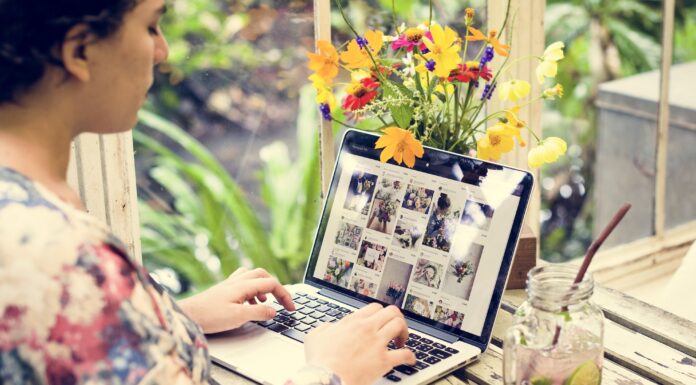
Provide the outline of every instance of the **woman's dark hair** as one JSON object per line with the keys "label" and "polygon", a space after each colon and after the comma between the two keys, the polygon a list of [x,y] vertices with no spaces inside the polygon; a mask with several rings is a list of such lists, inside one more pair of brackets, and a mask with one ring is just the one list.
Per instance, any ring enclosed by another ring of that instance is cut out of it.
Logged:
{"label": "woman's dark hair", "polygon": [[97,38],[106,38],[118,30],[126,13],[133,9],[139,0],[0,0],[0,104],[14,100],[18,92],[31,86],[43,76],[47,65],[63,66],[62,62],[52,54],[53,48],[60,47],[68,31],[77,24],[84,23]]}

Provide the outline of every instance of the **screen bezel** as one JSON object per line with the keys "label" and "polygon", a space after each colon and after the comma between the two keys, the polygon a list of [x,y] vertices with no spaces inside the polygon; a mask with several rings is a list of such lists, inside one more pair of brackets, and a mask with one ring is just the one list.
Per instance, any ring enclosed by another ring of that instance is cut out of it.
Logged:
{"label": "screen bezel", "polygon": [[[526,171],[424,146],[425,152],[422,158],[417,159],[413,170],[419,171],[445,178],[470,183],[477,183],[478,179],[477,175],[484,175],[489,169],[498,170],[507,169],[522,173],[521,181],[518,187],[520,200],[513,222],[498,276],[481,333],[477,335],[458,329],[408,311],[401,309],[406,317],[448,333],[455,335],[460,339],[483,346],[488,344],[492,331],[494,319],[498,310],[514,254],[534,182],[533,174]],[[379,300],[330,283],[313,276],[319,257],[322,241],[325,236],[331,209],[333,206],[342,169],[342,162],[346,153],[379,161],[380,151],[374,148],[378,135],[356,130],[350,129],[345,132],[337,158],[328,193],[325,202],[304,278],[306,283],[338,292],[366,303],[377,302],[386,306],[387,304]],[[458,162],[468,172],[460,179],[454,178],[449,171],[446,175],[444,169],[451,170],[453,162]],[[398,166],[392,159],[389,163]],[[403,163],[400,167],[408,168]]]}

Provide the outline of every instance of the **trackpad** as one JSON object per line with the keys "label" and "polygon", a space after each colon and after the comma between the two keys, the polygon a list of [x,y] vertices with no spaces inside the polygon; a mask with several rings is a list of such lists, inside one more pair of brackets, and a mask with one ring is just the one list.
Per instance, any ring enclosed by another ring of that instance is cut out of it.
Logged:
{"label": "trackpad", "polygon": [[227,363],[236,368],[237,371],[256,381],[281,385],[285,384],[289,377],[305,366],[305,358],[303,345],[288,338],[274,333],[265,333],[261,338],[256,338],[253,343],[245,343],[242,349],[213,349],[212,354],[218,359]]}

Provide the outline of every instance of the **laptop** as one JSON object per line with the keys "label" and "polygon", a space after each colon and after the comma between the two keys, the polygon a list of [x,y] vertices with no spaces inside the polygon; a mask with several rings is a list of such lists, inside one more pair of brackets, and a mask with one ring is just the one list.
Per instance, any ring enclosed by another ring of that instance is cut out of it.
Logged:
{"label": "laptop", "polygon": [[418,360],[415,366],[401,365],[387,373],[375,384],[419,384],[431,382],[476,360],[487,349],[533,185],[533,176],[529,172],[428,147],[413,168],[379,161],[381,151],[374,148],[378,135],[348,129],[343,138],[302,284],[288,285],[297,307],[295,312],[287,312],[276,302],[269,300],[279,312],[273,320],[247,324],[238,329],[209,336],[208,343],[213,361],[259,383],[279,385],[305,365],[303,343],[305,335],[322,322],[336,322],[353,311],[371,302],[398,306],[406,317],[410,332],[406,347],[413,350]]}

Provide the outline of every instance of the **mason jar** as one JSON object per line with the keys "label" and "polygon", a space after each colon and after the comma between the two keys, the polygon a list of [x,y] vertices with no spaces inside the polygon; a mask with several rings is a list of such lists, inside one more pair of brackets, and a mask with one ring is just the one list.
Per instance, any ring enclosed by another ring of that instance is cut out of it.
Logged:
{"label": "mason jar", "polygon": [[546,265],[534,268],[528,272],[527,289],[528,298],[515,312],[513,324],[507,331],[504,339],[503,376],[505,385],[596,385],[601,383],[601,374],[603,355],[604,318],[601,309],[591,301],[594,286],[594,282],[590,273],[585,274],[584,280],[577,284],[573,284],[578,268],[564,265]]}

